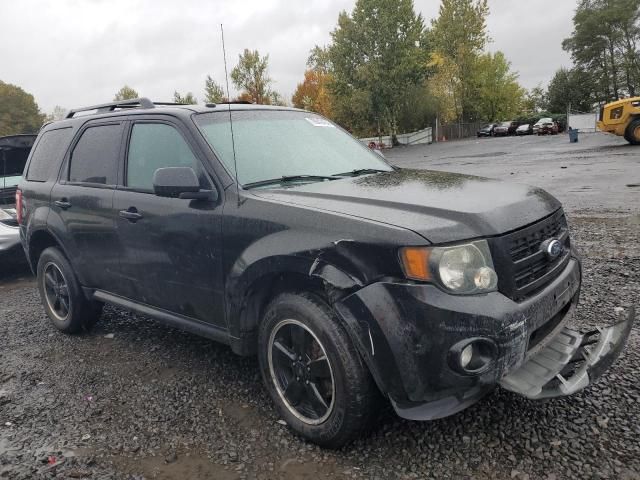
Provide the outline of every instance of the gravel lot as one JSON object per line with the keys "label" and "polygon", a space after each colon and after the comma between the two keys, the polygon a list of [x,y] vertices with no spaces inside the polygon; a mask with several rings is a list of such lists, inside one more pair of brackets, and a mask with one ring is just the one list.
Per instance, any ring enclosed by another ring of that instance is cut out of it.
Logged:
{"label": "gravel lot", "polygon": [[[640,336],[636,326],[625,354],[601,382],[570,398],[537,403],[497,390],[478,404],[453,417],[428,423],[403,421],[388,410],[382,413],[370,436],[341,451],[324,451],[292,436],[275,415],[259,377],[256,360],[234,356],[227,348],[114,308],[107,308],[102,321],[92,333],[70,338],[56,332],[46,320],[32,278],[23,265],[9,269],[2,267],[0,280],[0,479],[62,478],[121,479],[351,478],[598,479],[640,479]],[[538,184],[565,202],[574,241],[585,256],[585,280],[576,322],[582,326],[609,324],[638,300],[640,289],[640,148],[628,147],[617,138],[594,134],[582,137],[580,144],[569,144],[566,136],[472,140],[394,150],[389,156],[398,165],[465,172]]]}

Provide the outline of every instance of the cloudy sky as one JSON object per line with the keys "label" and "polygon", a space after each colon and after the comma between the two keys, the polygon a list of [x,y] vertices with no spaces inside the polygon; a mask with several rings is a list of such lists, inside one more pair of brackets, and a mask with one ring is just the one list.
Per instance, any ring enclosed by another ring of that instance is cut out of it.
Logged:
{"label": "cloudy sky", "polygon": [[[0,0],[0,80],[18,85],[34,95],[42,110],[49,113],[57,104],[66,108],[109,101],[123,84],[131,85],[142,95],[158,100],[171,100],[174,89],[184,93],[190,91],[200,98],[207,73],[220,83],[225,81],[219,24],[224,23],[229,69],[237,62],[238,54],[245,48],[255,49],[270,56],[270,73],[275,82],[275,89],[289,98],[302,78],[309,50],[316,44],[327,44],[341,10],[351,10],[356,0]],[[492,40],[489,50],[502,50],[519,73],[521,83],[528,88],[547,83],[557,68],[570,65],[570,58],[561,48],[561,42],[572,30],[571,18],[578,0],[489,0],[491,13],[487,23]],[[414,0],[416,9],[429,23],[438,13],[439,0]]]}

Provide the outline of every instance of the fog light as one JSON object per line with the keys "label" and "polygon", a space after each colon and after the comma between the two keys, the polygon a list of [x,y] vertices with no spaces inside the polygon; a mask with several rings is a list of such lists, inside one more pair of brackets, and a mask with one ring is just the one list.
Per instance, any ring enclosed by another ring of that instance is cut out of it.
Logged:
{"label": "fog light", "polygon": [[460,355],[460,364],[463,369],[466,369],[470,363],[473,358],[474,353],[474,349],[473,344],[469,344],[469,345],[465,347],[462,351]]}
{"label": "fog light", "polygon": [[448,362],[450,367],[459,373],[466,375],[481,375],[489,369],[497,357],[498,351],[497,345],[492,339],[484,337],[477,337],[462,340],[453,345],[448,353]]}

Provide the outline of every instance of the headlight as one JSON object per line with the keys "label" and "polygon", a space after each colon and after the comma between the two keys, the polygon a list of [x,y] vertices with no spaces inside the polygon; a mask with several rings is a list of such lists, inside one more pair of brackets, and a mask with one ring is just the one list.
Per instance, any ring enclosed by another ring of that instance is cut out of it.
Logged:
{"label": "headlight", "polygon": [[450,292],[458,294],[467,294],[484,293],[496,290],[498,278],[495,271],[487,241],[482,239],[471,243],[444,247],[408,247],[401,249],[400,254],[401,263],[406,277],[410,279],[431,282],[439,285]]}

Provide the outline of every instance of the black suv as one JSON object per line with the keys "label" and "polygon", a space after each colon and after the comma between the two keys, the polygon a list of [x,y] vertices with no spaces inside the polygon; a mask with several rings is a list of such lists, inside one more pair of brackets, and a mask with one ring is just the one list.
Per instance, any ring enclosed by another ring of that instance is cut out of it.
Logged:
{"label": "black suv", "polygon": [[264,382],[280,414],[294,431],[323,446],[337,447],[353,439],[370,423],[381,393],[402,417],[421,421],[451,415],[476,402],[499,384],[532,399],[568,395],[584,387],[611,364],[626,342],[634,316],[609,328],[583,334],[566,327],[578,300],[581,280],[580,261],[571,245],[565,216],[557,200],[540,189],[459,174],[395,168],[324,117],[302,110],[251,105],[184,106],[155,104],[145,98],[71,111],[67,119],[45,125],[37,138],[16,197],[23,246],[34,272],[46,312],[57,329],[71,334],[92,328],[107,302],[229,345],[234,353],[258,356]]}

